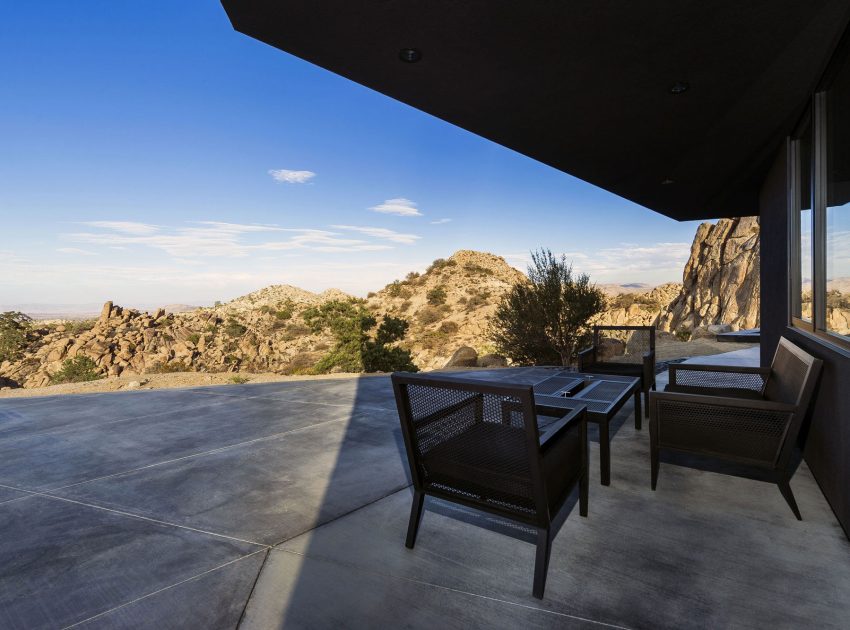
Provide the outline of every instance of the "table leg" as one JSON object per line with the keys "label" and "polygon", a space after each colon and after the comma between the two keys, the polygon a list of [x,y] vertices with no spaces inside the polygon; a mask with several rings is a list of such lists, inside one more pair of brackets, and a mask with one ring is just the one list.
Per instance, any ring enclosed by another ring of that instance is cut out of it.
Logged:
{"label": "table leg", "polygon": [[601,484],[606,486],[610,485],[610,451],[609,424],[607,419],[599,423],[600,458],[601,476]]}
{"label": "table leg", "polygon": [[635,411],[635,430],[642,430],[642,416],[641,393],[641,389],[637,388],[634,395]]}

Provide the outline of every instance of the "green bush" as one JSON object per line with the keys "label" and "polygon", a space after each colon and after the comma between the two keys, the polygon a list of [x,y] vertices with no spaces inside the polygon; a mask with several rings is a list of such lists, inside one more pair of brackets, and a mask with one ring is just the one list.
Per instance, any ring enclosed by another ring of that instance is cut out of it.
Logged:
{"label": "green bush", "polygon": [[692,335],[691,331],[686,329],[679,329],[674,332],[675,337],[680,341],[685,342],[689,341]]}
{"label": "green bush", "polygon": [[427,268],[426,273],[439,272],[443,269],[449,267],[455,266],[457,264],[453,261],[440,258],[433,261],[431,265]]}
{"label": "green bush", "polygon": [[405,280],[409,283],[414,283],[420,278],[420,274],[417,272],[409,272],[406,277]]}
{"label": "green bush", "polygon": [[187,338],[192,344],[197,345],[199,342],[201,337],[200,334],[196,333],[192,333]]}
{"label": "green bush", "polygon": [[229,378],[229,382],[232,384],[244,384],[249,382],[250,380],[249,378],[239,375],[235,375]]}
{"label": "green bush", "polygon": [[418,311],[417,318],[422,325],[428,325],[437,322],[442,318],[440,310],[438,308],[431,306],[425,306]]}
{"label": "green bush", "polygon": [[86,382],[101,379],[102,375],[94,360],[86,356],[81,355],[71,359],[66,359],[63,363],[61,369],[48,377],[51,384],[73,383]]}
{"label": "green bush", "polygon": [[385,289],[386,294],[391,297],[399,297],[403,288],[402,282],[396,280],[386,286]]}
{"label": "green bush", "polygon": [[386,345],[402,339],[409,325],[404,320],[387,316],[376,331],[374,340],[369,338],[369,331],[373,329],[377,323],[375,317],[367,311],[360,301],[352,300],[347,301],[335,300],[309,309],[304,314],[304,319],[314,332],[319,333],[328,330],[334,337],[336,342],[334,347],[317,362],[313,369],[317,373],[324,373],[337,369],[348,372],[374,371],[417,370],[412,362],[408,351]]}
{"label": "green bush", "polygon": [[190,366],[181,361],[177,361],[175,362],[159,362],[146,368],[145,372],[149,374],[163,374],[192,371]]}
{"label": "green bush", "polygon": [[86,319],[84,320],[77,320],[64,322],[65,329],[65,333],[75,336],[92,329],[95,326],[97,319]]}
{"label": "green bush", "polygon": [[458,323],[451,321],[444,321],[439,327],[439,331],[446,334],[452,334],[456,333],[459,329]]}
{"label": "green bush", "polygon": [[429,304],[434,306],[438,306],[444,304],[446,300],[447,294],[446,290],[442,287],[438,286],[426,292],[426,297]]}
{"label": "green bush", "polygon": [[22,354],[27,344],[32,324],[32,319],[24,313],[13,311],[10,311],[0,314],[0,362],[17,360]]}
{"label": "green bush", "polygon": [[224,327],[224,332],[227,336],[232,337],[241,337],[247,331],[247,327],[234,318],[230,318],[227,323]]}

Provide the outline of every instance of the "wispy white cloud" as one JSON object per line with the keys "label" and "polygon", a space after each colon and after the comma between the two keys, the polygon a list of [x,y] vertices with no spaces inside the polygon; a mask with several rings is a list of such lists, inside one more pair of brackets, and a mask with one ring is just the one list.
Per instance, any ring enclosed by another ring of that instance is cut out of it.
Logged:
{"label": "wispy white cloud", "polygon": [[383,228],[362,226],[340,225],[332,225],[331,227],[337,229],[356,232],[376,238],[403,244],[413,244],[422,237],[414,234],[404,233],[400,233],[389,229]]}
{"label": "wispy white cloud", "polygon": [[[681,280],[682,270],[690,255],[690,244],[682,242],[663,242],[643,246],[627,243],[621,243],[617,246],[590,251],[575,251],[563,252],[567,260],[573,264],[575,270],[580,273],[587,273],[593,281],[602,283],[639,281],[655,284],[668,282],[672,279]],[[531,261],[530,253],[509,253],[502,256],[513,266],[525,272]]]}
{"label": "wispy white cloud", "polygon": [[316,173],[306,170],[272,169],[271,168],[268,172],[274,180],[282,183],[295,184],[302,184],[306,183],[315,177]]}
{"label": "wispy white cloud", "polygon": [[417,207],[417,203],[405,198],[396,198],[386,200],[381,204],[368,208],[373,211],[384,214],[391,214],[401,216],[422,216],[421,212]]}
{"label": "wispy white cloud", "polygon": [[55,251],[65,254],[73,255],[90,256],[95,256],[99,255],[95,252],[78,248],[66,247],[62,247],[64,248],[59,248]]}
{"label": "wispy white cloud", "polygon": [[91,227],[110,230],[124,234],[143,235],[152,234],[160,230],[158,226],[139,222],[123,221],[88,221],[81,224]]}
{"label": "wispy white cloud", "polygon": [[[303,228],[287,228],[265,224],[242,224],[208,221],[202,221],[183,227],[170,228],[162,227],[154,234],[129,234],[124,230],[111,226],[95,232],[79,232],[64,234],[63,238],[72,242],[113,248],[144,247],[162,251],[184,263],[189,260],[214,257],[233,258],[246,257],[258,252],[279,252],[291,250],[309,250],[319,252],[340,252],[377,251],[392,249],[391,245],[358,238],[346,237],[338,231]],[[385,241],[408,242],[418,237],[375,228],[376,232],[360,231],[364,235]]]}
{"label": "wispy white cloud", "polygon": [[433,225],[439,225],[448,223],[452,221],[452,219],[448,218],[443,218],[429,222]]}

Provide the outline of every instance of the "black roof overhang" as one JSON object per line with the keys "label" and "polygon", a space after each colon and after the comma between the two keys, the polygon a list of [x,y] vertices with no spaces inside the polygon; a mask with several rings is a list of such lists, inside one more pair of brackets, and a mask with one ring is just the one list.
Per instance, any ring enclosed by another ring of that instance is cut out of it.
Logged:
{"label": "black roof overhang", "polygon": [[[801,113],[850,17],[848,0],[642,0],[638,3],[595,0],[221,0],[236,30],[663,214],[681,220],[758,214],[758,189],[774,153]],[[421,51],[421,61],[405,64],[398,53],[407,47]]]}

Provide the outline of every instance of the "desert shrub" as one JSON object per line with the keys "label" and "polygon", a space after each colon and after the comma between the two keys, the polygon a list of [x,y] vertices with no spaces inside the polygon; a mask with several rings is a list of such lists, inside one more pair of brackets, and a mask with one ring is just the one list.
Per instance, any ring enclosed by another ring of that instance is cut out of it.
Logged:
{"label": "desert shrub", "polygon": [[32,324],[32,319],[24,313],[13,311],[10,311],[0,314],[0,362],[7,361],[12,361],[19,358],[27,344]]}
{"label": "desert shrub", "polygon": [[447,295],[446,291],[442,286],[438,286],[426,292],[426,297],[429,304],[435,306],[441,305],[445,303]]}
{"label": "desert shrub", "polygon": [[284,341],[290,341],[310,334],[314,331],[311,327],[300,323],[294,322],[286,326],[283,337]]}
{"label": "desert shrub", "polygon": [[490,269],[486,267],[473,263],[469,263],[464,266],[465,271],[470,275],[489,276],[493,275],[494,272]]}
{"label": "desert shrub", "polygon": [[174,341],[174,337],[169,334],[165,333],[162,336],[163,340],[170,343]]}
{"label": "desert shrub", "polygon": [[192,344],[196,345],[200,342],[201,335],[197,333],[191,333],[187,338]]}
{"label": "desert shrub", "polygon": [[277,320],[286,321],[292,318],[295,309],[295,305],[291,300],[287,299],[286,301],[278,304],[278,308],[274,311],[274,315]]}
{"label": "desert shrub", "polygon": [[74,358],[65,360],[62,364],[61,370],[49,376],[50,384],[73,383],[85,382],[101,379],[102,375],[94,360],[86,356],[81,355]]}
{"label": "desert shrub", "polygon": [[86,319],[84,320],[77,320],[64,322],[66,334],[77,335],[90,330],[95,326],[97,319]]}
{"label": "desert shrub", "polygon": [[415,283],[420,277],[420,273],[416,272],[409,272],[406,276],[405,280],[410,283]]}
{"label": "desert shrub", "polygon": [[499,352],[520,364],[548,364],[559,362],[563,365],[570,365],[580,349],[589,343],[591,332],[589,320],[604,309],[605,299],[601,290],[591,283],[588,274],[574,276],[572,268],[563,255],[557,259],[548,249],[532,252],[532,261],[528,269],[528,281],[515,284],[503,298],[490,321],[490,335]]}
{"label": "desert shrub", "polygon": [[438,330],[443,333],[448,334],[454,334],[459,330],[459,326],[456,322],[452,321],[445,321],[439,326]]}
{"label": "desert shrub", "polygon": [[372,291],[371,291],[367,293],[367,299],[372,298],[376,296],[376,293]]}
{"label": "desert shrub", "polygon": [[683,328],[674,331],[674,336],[680,341],[685,342],[689,341],[692,335],[691,331]]}
{"label": "desert shrub", "polygon": [[175,362],[158,362],[146,368],[145,372],[149,374],[164,374],[191,371],[191,367],[180,360]]}
{"label": "desert shrub", "polygon": [[436,322],[441,319],[441,313],[438,308],[431,306],[425,306],[418,311],[417,316],[420,323],[424,325],[428,325]]}
{"label": "desert shrub", "polygon": [[608,299],[609,308],[614,308],[627,309],[635,304],[642,305],[652,309],[660,308],[664,305],[657,300],[652,298],[646,294],[634,293],[624,293]]}
{"label": "desert shrub", "polygon": [[235,375],[230,377],[229,382],[232,384],[244,384],[249,382],[250,380],[249,378],[239,375]]}
{"label": "desert shrub", "polygon": [[427,268],[426,273],[439,272],[443,269],[449,267],[455,266],[457,264],[453,261],[440,258],[433,261],[431,265]]}
{"label": "desert shrub", "polygon": [[214,303],[214,307],[220,307],[222,304],[223,303],[219,300],[216,300]]}
{"label": "desert shrub", "polygon": [[403,284],[397,280],[389,284],[385,288],[386,294],[392,297],[399,297],[403,288]]}
{"label": "desert shrub", "polygon": [[316,362],[316,357],[308,354],[298,354],[287,364],[282,367],[281,372],[285,374],[309,374],[313,373],[313,367]]}
{"label": "desert shrub", "polygon": [[241,337],[247,331],[247,327],[234,318],[230,318],[224,327],[223,330],[226,335],[230,337]]}
{"label": "desert shrub", "polygon": [[274,313],[275,309],[272,306],[268,305],[264,305],[260,307],[259,311],[264,314],[270,314]]}
{"label": "desert shrub", "polygon": [[399,310],[403,311],[407,311],[411,307],[412,303],[410,300],[406,300],[399,305]]}

